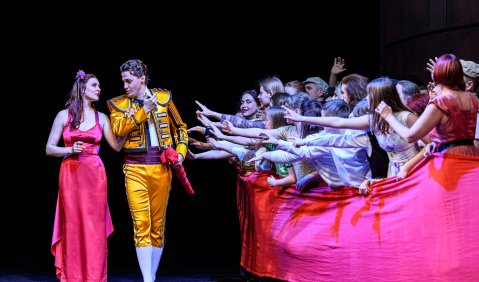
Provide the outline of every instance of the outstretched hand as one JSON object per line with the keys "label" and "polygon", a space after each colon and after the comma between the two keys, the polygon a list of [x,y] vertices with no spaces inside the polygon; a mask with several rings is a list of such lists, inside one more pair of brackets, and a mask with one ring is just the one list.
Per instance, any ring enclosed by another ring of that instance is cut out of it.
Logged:
{"label": "outstretched hand", "polygon": [[192,146],[197,149],[205,151],[210,150],[212,149],[212,145],[209,143],[200,141],[195,139],[190,136],[189,137],[189,145]]}
{"label": "outstretched hand", "polygon": [[248,166],[257,161],[262,161],[263,159],[262,155],[257,155],[259,156],[256,156],[246,161],[246,165],[248,165]]}
{"label": "outstretched hand", "polygon": [[304,139],[296,138],[293,140],[292,139],[292,143],[294,147],[298,148],[306,144],[308,142]]}
{"label": "outstretched hand", "polygon": [[214,115],[216,113],[212,111],[204,105],[198,101],[195,101],[196,104],[200,107],[201,111],[199,110],[196,111],[197,116],[199,114],[210,117]]}
{"label": "outstretched hand", "polygon": [[293,110],[283,105],[281,107],[287,111],[287,112],[284,116],[287,121],[295,121],[302,122],[303,120],[303,116],[300,115]]}
{"label": "outstretched hand", "polygon": [[188,148],[186,157],[189,159],[194,160],[196,159],[196,155],[190,150]]}
{"label": "outstretched hand", "polygon": [[234,135],[234,130],[236,127],[228,120],[226,120],[222,122],[222,128],[221,126],[222,131],[228,134],[233,135]]}
{"label": "outstretched hand", "polygon": [[222,140],[226,137],[225,136],[217,126],[213,124],[211,124],[211,128],[212,130],[210,131],[212,135],[214,135],[217,139]]}
{"label": "outstretched hand", "polygon": [[208,143],[210,143],[213,147],[213,149],[217,149],[220,148],[220,144],[215,138],[209,137],[207,139]]}
{"label": "outstretched hand", "polygon": [[208,117],[201,113],[197,113],[197,117],[198,121],[199,121],[206,127],[210,127],[212,123],[209,119]]}
{"label": "outstretched hand", "polygon": [[203,135],[205,135],[205,132],[206,128],[201,126],[195,126],[186,130],[188,131],[186,132],[190,133],[194,132],[198,132]]}
{"label": "outstretched hand", "polygon": [[279,140],[269,133],[265,132],[261,133],[259,134],[261,135],[259,135],[262,140],[262,143],[265,144],[270,144],[277,145],[279,144]]}

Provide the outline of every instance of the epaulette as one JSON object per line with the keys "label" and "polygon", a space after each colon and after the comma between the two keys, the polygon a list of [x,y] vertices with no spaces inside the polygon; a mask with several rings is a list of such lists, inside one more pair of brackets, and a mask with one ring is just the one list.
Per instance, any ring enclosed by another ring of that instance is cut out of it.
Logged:
{"label": "epaulette", "polygon": [[172,95],[170,91],[165,89],[157,88],[152,88],[154,89],[149,89],[156,95],[158,103],[158,104],[162,106],[166,106],[170,101],[172,97]]}
{"label": "epaulette", "polygon": [[131,107],[131,101],[127,95],[122,95],[108,100],[108,106],[113,108],[117,111],[124,112],[127,111],[125,110]]}

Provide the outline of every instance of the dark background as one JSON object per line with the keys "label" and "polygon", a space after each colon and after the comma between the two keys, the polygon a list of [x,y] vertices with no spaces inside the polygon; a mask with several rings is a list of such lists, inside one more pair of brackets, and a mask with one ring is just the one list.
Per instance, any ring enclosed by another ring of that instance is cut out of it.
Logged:
{"label": "dark background", "polygon": [[[98,75],[102,89],[100,101],[95,105],[98,110],[108,114],[105,100],[123,94],[119,68],[124,61],[133,58],[142,58],[149,68],[151,87],[166,88],[172,92],[174,101],[184,121],[191,127],[198,124],[195,117],[196,99],[218,112],[235,113],[240,92],[256,87],[259,80],[267,76],[276,75],[284,82],[295,79],[303,80],[310,76],[321,76],[326,82],[335,56],[345,57],[348,72],[355,72],[374,78],[380,74],[380,1],[294,1],[281,4],[277,1],[116,1],[112,4],[101,1],[2,1],[2,57],[4,129],[2,134],[3,160],[0,262],[1,266],[31,270],[54,270],[50,247],[58,185],[58,175],[61,158],[45,157],[45,146],[55,115],[63,108],[78,68]],[[239,265],[240,242],[235,195],[235,169],[225,161],[196,161],[186,160],[185,168],[196,191],[195,197],[188,196],[178,182],[174,180],[167,216],[165,249],[160,267],[225,267]],[[107,170],[109,185],[109,204],[115,230],[109,239],[109,267],[138,272],[132,236],[132,226],[123,185],[122,158],[104,143],[100,153]]]}

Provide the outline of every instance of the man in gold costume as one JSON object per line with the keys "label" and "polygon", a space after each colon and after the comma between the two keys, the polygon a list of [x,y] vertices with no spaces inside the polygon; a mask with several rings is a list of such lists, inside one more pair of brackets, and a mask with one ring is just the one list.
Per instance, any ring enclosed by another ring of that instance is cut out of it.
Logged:
{"label": "man in gold costume", "polygon": [[166,89],[148,89],[148,72],[147,67],[141,60],[133,59],[124,63],[120,68],[125,94],[109,100],[108,104],[113,132],[118,136],[128,136],[122,150],[125,154],[123,170],[125,177],[126,194],[133,222],[134,238],[137,256],[144,282],[154,281],[163,250],[166,210],[171,187],[172,173],[172,165],[164,162],[166,151],[171,152],[174,145],[178,156],[178,161],[174,166],[181,165],[186,155],[188,142],[187,127],[183,122],[172,100],[171,93]]}

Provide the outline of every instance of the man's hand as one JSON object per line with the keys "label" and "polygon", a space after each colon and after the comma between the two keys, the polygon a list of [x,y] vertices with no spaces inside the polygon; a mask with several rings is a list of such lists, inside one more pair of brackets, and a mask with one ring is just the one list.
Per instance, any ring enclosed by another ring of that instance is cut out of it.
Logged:
{"label": "man's hand", "polygon": [[147,96],[146,97],[144,100],[144,106],[143,106],[146,113],[150,113],[152,111],[156,111],[157,109],[157,100],[156,96],[150,96],[152,97]]}
{"label": "man's hand", "polygon": [[182,165],[182,164],[184,160],[183,156],[180,154],[178,154],[178,159],[177,163],[174,164],[173,167],[179,166]]}
{"label": "man's hand", "polygon": [[134,114],[135,113],[138,111],[134,109],[130,107],[131,108],[127,108],[124,113],[125,117],[127,118],[131,118]]}

